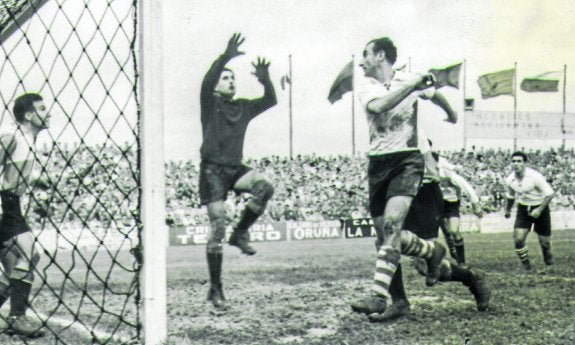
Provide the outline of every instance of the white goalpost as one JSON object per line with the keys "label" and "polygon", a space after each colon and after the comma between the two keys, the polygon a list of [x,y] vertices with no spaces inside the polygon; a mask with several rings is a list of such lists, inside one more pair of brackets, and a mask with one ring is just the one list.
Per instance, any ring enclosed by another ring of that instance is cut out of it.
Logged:
{"label": "white goalpost", "polygon": [[141,162],[142,190],[142,220],[143,224],[142,241],[144,251],[143,260],[143,269],[141,281],[143,301],[143,332],[146,345],[160,345],[166,341],[167,335],[166,251],[167,247],[168,230],[165,220],[165,182],[164,159],[163,87],[162,48],[162,0],[153,1],[139,1],[140,55],[141,140],[142,153]]}

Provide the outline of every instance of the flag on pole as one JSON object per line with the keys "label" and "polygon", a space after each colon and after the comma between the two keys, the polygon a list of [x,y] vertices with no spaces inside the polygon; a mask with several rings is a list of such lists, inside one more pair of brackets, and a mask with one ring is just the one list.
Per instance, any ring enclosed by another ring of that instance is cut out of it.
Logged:
{"label": "flag on pole", "polygon": [[291,84],[291,80],[289,76],[289,75],[285,74],[287,75],[282,76],[280,82],[282,90],[285,90],[285,88],[287,84]]}
{"label": "flag on pole", "polygon": [[559,79],[562,71],[551,71],[532,77],[528,77],[523,79],[520,86],[523,91],[530,92],[557,92],[558,90]]}
{"label": "flag on pole", "polygon": [[435,87],[440,88],[444,86],[451,86],[459,90],[459,77],[462,63],[458,63],[444,68],[440,68],[430,69],[429,72],[435,76],[436,80]]}
{"label": "flag on pole", "polygon": [[350,61],[342,70],[337,77],[331,87],[329,92],[328,99],[332,104],[341,99],[343,95],[348,92],[353,90],[353,61]]}
{"label": "flag on pole", "polygon": [[478,78],[478,83],[480,87],[483,100],[484,99],[495,97],[501,95],[514,95],[514,85],[515,69],[511,69],[482,75]]}

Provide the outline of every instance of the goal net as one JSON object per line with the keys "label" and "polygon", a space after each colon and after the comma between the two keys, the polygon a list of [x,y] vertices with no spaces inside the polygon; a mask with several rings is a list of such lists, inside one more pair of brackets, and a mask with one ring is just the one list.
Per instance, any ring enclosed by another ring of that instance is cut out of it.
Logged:
{"label": "goal net", "polygon": [[[28,315],[44,325],[45,336],[40,339],[23,339],[27,344],[114,344],[137,343],[141,341],[141,311],[140,276],[142,264],[141,247],[139,137],[138,70],[136,48],[138,3],[131,0],[106,1],[102,0],[0,0],[0,97],[3,107],[0,119],[0,133],[12,133],[20,129],[12,113],[13,101],[21,94],[32,92],[42,95],[51,115],[49,129],[40,133],[34,146],[35,175],[39,176],[38,183],[31,183],[22,197],[22,211],[32,230],[42,257],[36,268]],[[1,344],[21,343],[22,340],[0,334]],[[0,318],[7,320],[10,300],[0,309]]]}

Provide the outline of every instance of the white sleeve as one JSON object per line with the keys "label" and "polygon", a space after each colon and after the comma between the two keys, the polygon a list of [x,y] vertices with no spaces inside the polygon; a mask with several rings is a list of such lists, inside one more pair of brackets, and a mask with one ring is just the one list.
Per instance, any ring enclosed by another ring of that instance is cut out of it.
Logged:
{"label": "white sleeve", "polygon": [[429,87],[429,88],[419,91],[419,97],[423,99],[431,99],[435,95],[435,91],[436,91],[435,87]]}
{"label": "white sleeve", "polygon": [[471,203],[475,203],[479,202],[479,198],[476,192],[473,188],[463,177],[458,174],[454,172],[450,172],[450,176],[452,183],[457,186],[470,198]]}
{"label": "white sleeve", "polygon": [[389,92],[386,87],[381,84],[373,78],[362,78],[357,84],[358,86],[356,94],[358,99],[362,106],[365,111],[368,112],[367,105],[372,101],[376,99],[380,98],[384,96]]}

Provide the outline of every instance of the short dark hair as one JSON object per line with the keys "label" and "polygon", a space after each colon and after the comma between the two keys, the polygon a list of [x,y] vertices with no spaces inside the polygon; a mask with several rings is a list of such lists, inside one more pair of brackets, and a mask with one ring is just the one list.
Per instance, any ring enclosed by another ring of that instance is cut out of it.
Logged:
{"label": "short dark hair", "polygon": [[522,157],[523,161],[523,162],[527,162],[528,159],[526,154],[524,152],[520,151],[515,151],[511,156],[511,158],[516,157]]}
{"label": "short dark hair", "polygon": [[374,55],[380,51],[384,51],[387,60],[392,64],[396,63],[397,55],[397,49],[392,40],[387,37],[383,37],[372,40],[368,44],[373,42],[373,48],[372,48]]}
{"label": "short dark hair", "polygon": [[24,116],[27,112],[35,110],[33,104],[38,101],[42,101],[43,99],[39,94],[35,93],[26,93],[16,98],[13,108],[13,113],[15,118],[18,123],[22,123],[24,120]]}

